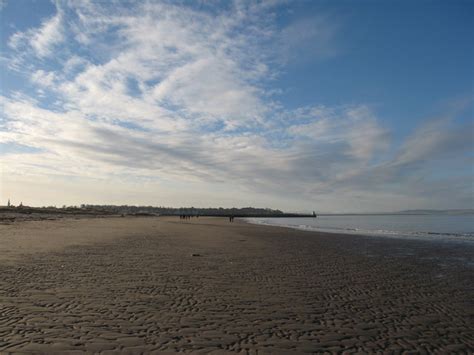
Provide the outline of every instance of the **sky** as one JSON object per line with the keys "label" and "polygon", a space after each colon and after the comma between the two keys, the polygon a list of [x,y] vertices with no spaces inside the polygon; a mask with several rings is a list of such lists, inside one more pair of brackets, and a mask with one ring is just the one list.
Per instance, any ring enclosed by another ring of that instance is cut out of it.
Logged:
{"label": "sky", "polygon": [[474,128],[473,124],[474,102],[474,2],[466,0],[374,1],[323,0],[305,1],[138,1],[120,0],[98,1],[0,0],[0,108],[0,206],[8,200],[33,206],[95,204],[174,206],[270,207],[287,211],[350,212],[384,212],[408,209],[435,209],[474,208]]}

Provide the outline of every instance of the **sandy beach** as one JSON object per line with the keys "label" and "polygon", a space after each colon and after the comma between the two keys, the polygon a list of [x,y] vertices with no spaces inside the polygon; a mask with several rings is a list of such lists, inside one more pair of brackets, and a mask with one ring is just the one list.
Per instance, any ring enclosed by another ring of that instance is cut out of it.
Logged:
{"label": "sandy beach", "polygon": [[236,220],[233,224],[222,218],[202,218],[183,221],[176,217],[141,218],[135,217],[32,221],[0,225],[0,352],[67,353],[127,353],[131,354],[172,352],[215,353],[237,352],[250,354],[265,353],[437,353],[470,353],[474,352],[473,298],[473,247],[465,245],[306,232],[283,228],[252,225]]}

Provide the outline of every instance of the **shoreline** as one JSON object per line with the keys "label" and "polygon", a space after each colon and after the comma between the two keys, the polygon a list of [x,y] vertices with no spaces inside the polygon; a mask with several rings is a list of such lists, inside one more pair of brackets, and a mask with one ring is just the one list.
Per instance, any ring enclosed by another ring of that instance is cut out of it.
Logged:
{"label": "shoreline", "polygon": [[[247,217],[239,219],[246,223],[263,226],[288,228],[294,230],[318,233],[365,237],[374,238],[380,238],[404,240],[412,240],[435,243],[443,243],[464,244],[474,246],[474,234],[468,233],[416,232],[392,231],[384,231],[387,233],[382,233],[382,231],[358,230],[355,228],[337,229],[325,228],[320,228],[309,225],[292,225],[274,224],[263,221],[250,221],[255,217]],[[403,216],[401,215],[393,215],[396,216]],[[270,217],[263,217],[266,219]]]}
{"label": "shoreline", "polygon": [[471,258],[474,248],[381,238],[310,232],[256,225],[238,220],[232,224],[223,218],[196,218],[186,221],[170,217],[126,217],[28,222],[0,226],[0,320],[0,352],[62,352],[78,350],[87,352],[156,351],[276,353],[356,352],[468,352],[474,350],[472,316],[474,294],[472,288],[473,270],[463,262]]}

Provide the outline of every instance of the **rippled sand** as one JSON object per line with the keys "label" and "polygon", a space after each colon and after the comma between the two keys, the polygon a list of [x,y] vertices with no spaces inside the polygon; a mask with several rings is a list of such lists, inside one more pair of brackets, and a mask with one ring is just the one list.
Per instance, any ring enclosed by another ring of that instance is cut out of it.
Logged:
{"label": "rippled sand", "polygon": [[474,352],[473,311],[473,268],[469,264],[474,250],[470,246],[325,234],[251,225],[239,222],[229,223],[226,219],[202,218],[185,221],[174,218],[115,218],[26,222],[0,226],[0,352],[38,352],[42,353],[83,351],[101,353],[194,352],[291,353],[320,353],[324,352],[357,353],[377,352],[400,353],[407,351],[430,353],[440,350],[449,353]]}

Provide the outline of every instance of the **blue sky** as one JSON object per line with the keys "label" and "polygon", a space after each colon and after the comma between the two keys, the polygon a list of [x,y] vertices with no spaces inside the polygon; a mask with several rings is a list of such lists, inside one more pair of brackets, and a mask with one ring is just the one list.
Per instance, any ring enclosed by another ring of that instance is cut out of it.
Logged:
{"label": "blue sky", "polygon": [[1,31],[1,93],[0,139],[1,173],[0,198],[34,205],[96,203],[212,206],[263,206],[295,211],[316,210],[323,212],[384,211],[413,208],[473,208],[473,54],[472,50],[474,6],[471,1],[192,1],[108,1],[4,1],[0,1]]}

